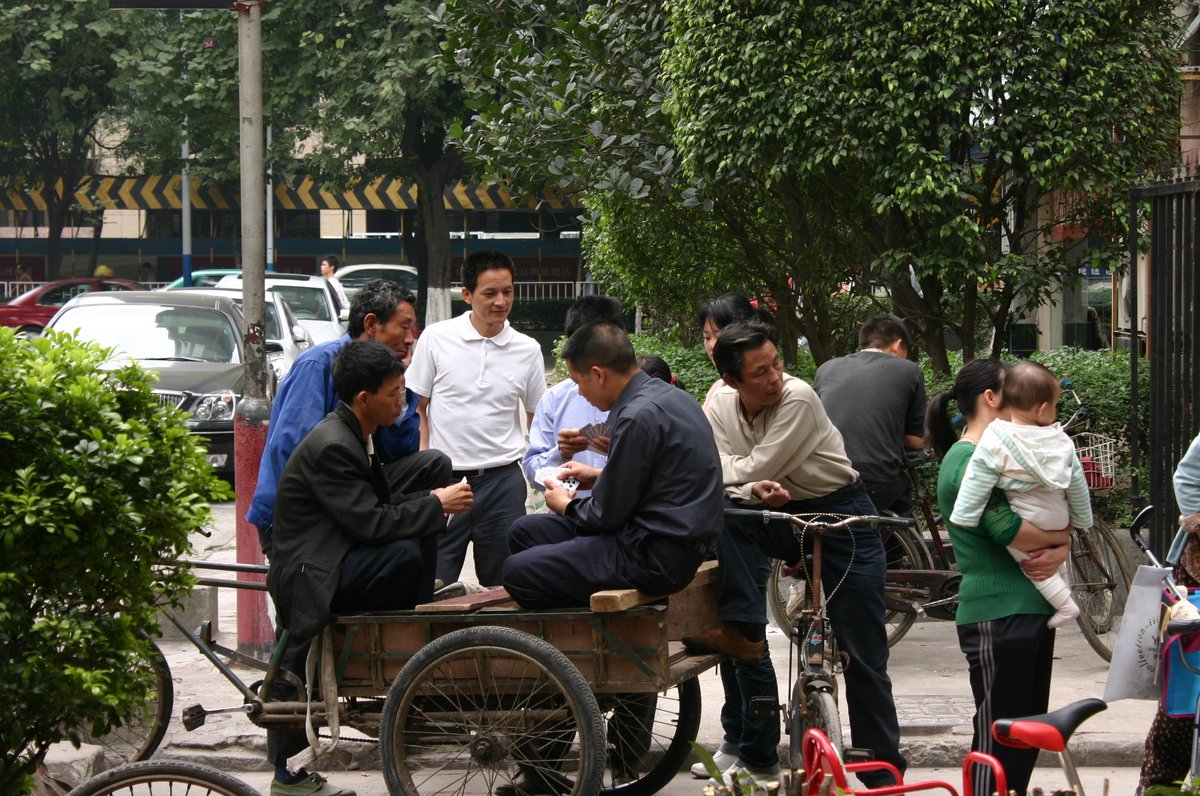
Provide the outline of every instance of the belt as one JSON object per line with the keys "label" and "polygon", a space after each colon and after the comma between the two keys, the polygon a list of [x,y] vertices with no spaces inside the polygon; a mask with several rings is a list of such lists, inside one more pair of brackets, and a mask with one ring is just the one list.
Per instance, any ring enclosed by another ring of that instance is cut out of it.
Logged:
{"label": "belt", "polygon": [[790,502],[786,509],[793,512],[807,509],[820,510],[826,507],[829,503],[845,501],[865,493],[866,489],[861,479],[857,479],[849,484],[823,496]]}
{"label": "belt", "polygon": [[514,461],[490,467],[459,470],[453,470],[452,475],[455,479],[480,477],[488,473],[518,464]]}

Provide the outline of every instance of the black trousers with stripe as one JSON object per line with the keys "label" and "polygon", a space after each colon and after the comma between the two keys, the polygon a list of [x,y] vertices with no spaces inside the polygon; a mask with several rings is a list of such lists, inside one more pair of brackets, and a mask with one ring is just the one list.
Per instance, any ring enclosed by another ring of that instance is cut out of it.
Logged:
{"label": "black trousers with stripe", "polygon": [[[1025,795],[1039,750],[1019,749],[1005,746],[994,740],[990,732],[993,720],[1040,714],[1047,711],[1050,691],[1055,631],[1046,626],[1047,615],[1015,615],[995,620],[957,626],[960,648],[968,661],[970,681],[976,707],[972,749],[994,755],[1004,767],[1009,790]],[[973,796],[989,796],[996,790],[991,775],[980,769],[977,773]]]}

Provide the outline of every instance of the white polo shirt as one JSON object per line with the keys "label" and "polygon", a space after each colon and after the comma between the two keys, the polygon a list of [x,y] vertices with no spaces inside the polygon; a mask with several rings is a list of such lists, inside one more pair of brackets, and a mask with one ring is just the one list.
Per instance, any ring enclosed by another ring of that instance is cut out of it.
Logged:
{"label": "white polo shirt", "polygon": [[449,455],[455,469],[491,468],[521,459],[526,447],[522,429],[522,411],[533,411],[547,388],[541,347],[536,340],[513,329],[507,320],[499,333],[491,338],[481,336],[470,321],[470,310],[458,317],[433,324],[420,332],[406,376],[406,386],[421,396],[428,398],[429,447]]}

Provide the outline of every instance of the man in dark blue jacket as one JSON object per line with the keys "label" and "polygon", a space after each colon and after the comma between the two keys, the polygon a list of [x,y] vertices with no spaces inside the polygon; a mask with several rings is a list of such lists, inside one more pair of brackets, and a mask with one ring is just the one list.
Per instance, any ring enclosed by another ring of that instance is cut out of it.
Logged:
{"label": "man in dark blue jacket", "polygon": [[[408,289],[388,280],[373,280],[357,293],[350,309],[347,334],[341,338],[318,345],[300,356],[282,382],[273,402],[266,446],[261,460],[255,493],[246,519],[257,527],[264,552],[270,556],[270,535],[279,480],[290,455],[299,443],[325,416],[337,408],[338,398],[332,375],[332,364],[339,351],[353,340],[375,340],[393,350],[401,360],[407,360],[411,353],[416,325],[415,296]],[[416,414],[417,396],[406,389],[404,410],[395,422],[380,429],[376,435],[378,451],[393,489],[405,490],[413,475],[412,470],[434,465],[424,460],[446,458],[438,451],[419,452],[420,434],[419,419]]]}

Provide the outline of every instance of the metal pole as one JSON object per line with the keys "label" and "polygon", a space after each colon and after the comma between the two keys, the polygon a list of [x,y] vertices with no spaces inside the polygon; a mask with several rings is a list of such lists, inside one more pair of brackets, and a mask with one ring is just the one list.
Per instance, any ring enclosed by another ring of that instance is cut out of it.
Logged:
{"label": "metal pole", "polygon": [[[268,165],[265,200],[266,212],[266,269],[269,273],[275,270],[274,220],[273,201],[273,177],[271,169]],[[266,145],[269,151],[272,140],[272,128],[269,124],[266,129]]]}
{"label": "metal pole", "polygon": [[182,242],[182,274],[185,287],[192,287],[192,229],[189,162],[190,153],[187,129],[187,121],[185,116],[181,151],[183,162],[181,181],[181,220]]}
{"label": "metal pole", "polygon": [[1142,431],[1139,426],[1138,362],[1139,358],[1137,284],[1139,279],[1138,258],[1138,210],[1142,197],[1140,190],[1132,189],[1130,195],[1127,248],[1129,257],[1130,310],[1129,325],[1130,355],[1130,462],[1131,478],[1130,493],[1136,504],[1141,505],[1140,485],[1137,473],[1140,464],[1139,443]]}
{"label": "metal pole", "polygon": [[[262,42],[261,38],[262,0],[238,0],[234,6],[238,14],[240,181],[245,371],[243,398],[236,410],[234,423],[236,508],[238,520],[237,537],[237,559],[239,563],[262,564],[263,558],[256,529],[245,518],[256,487],[259,464],[265,444],[269,419],[268,380],[269,375],[264,348],[264,142],[262,112]],[[241,652],[254,653],[269,650],[274,636],[266,611],[265,597],[262,592],[238,590],[238,645]],[[239,575],[239,579],[256,580],[252,575]]]}

